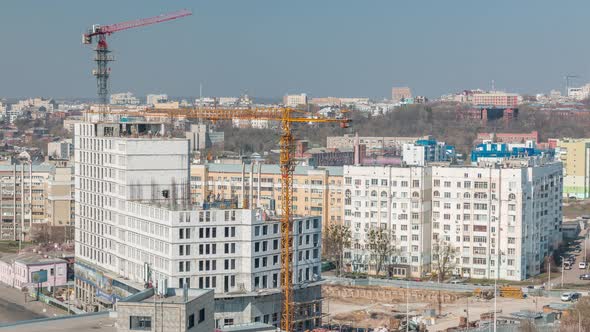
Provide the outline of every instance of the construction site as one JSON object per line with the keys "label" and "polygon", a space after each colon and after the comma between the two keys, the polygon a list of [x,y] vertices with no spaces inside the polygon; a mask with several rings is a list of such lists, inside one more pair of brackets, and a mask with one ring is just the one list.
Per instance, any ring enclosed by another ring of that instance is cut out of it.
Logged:
{"label": "construction site", "polygon": [[[354,331],[358,328],[367,331],[463,331],[469,328],[473,329],[491,327],[494,317],[494,303],[493,288],[477,289],[473,291],[446,291],[377,286],[359,286],[335,284],[323,285],[322,292],[324,299],[324,311],[328,313],[324,323],[325,331]],[[523,315],[531,315],[537,319],[548,319],[551,323],[560,318],[563,312],[567,313],[568,305],[561,304],[557,298],[542,296],[525,296],[520,287],[499,288],[496,303],[496,316],[499,325],[518,325],[518,320],[522,320]]]}

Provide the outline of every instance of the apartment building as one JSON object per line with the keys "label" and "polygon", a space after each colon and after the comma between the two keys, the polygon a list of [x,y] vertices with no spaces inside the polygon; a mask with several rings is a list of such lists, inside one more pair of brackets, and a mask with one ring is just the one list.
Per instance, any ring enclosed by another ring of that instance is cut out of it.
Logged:
{"label": "apartment building", "polygon": [[46,217],[45,219],[48,224],[52,226],[73,226],[75,213],[74,208],[74,171],[72,166],[66,165],[61,166],[55,166],[54,171],[48,179],[45,185],[46,196],[45,205]]}
{"label": "apartment building", "polygon": [[518,106],[522,98],[520,95],[514,93],[496,92],[490,92],[486,93],[474,93],[471,97],[472,102],[474,105],[500,107],[513,108]]}
{"label": "apartment building", "polygon": [[302,105],[307,105],[308,101],[308,98],[306,94],[302,93],[303,94],[293,95],[287,95],[283,96],[283,104],[288,107],[296,107]]}
{"label": "apartment building", "polygon": [[[191,165],[191,192],[193,203],[198,204],[214,200],[232,200],[237,207],[250,208],[258,207],[280,211],[281,203],[280,195],[281,191],[281,174],[279,165],[261,164],[214,164],[196,165]],[[301,216],[321,216],[325,226],[331,223],[342,223],[342,198],[342,167],[319,167],[297,166],[294,171],[293,196],[293,214]]]}
{"label": "apartment building", "polygon": [[[175,288],[190,287],[216,290],[216,327],[259,321],[279,325],[282,298],[279,286],[280,274],[280,224],[270,210],[254,209],[220,209],[211,203],[204,209],[190,205],[188,140],[166,138],[164,125],[152,123],[122,123],[91,119],[76,126],[75,144],[76,226],[76,286],[77,298],[96,307],[111,307],[116,300],[150,283]],[[308,316],[300,318],[301,328],[312,328],[318,324],[321,313],[321,290],[316,281],[320,279],[321,245],[321,217],[303,217],[294,219],[293,268],[294,297],[296,301],[306,303]]]}
{"label": "apartment building", "polygon": [[565,138],[557,140],[556,154],[563,164],[563,174],[564,180],[563,193],[564,197],[582,199],[590,198],[590,139],[581,139]]}
{"label": "apartment building", "polygon": [[2,223],[0,229],[0,238],[7,239],[14,238],[15,233],[13,225],[16,225],[17,238],[19,237],[21,225],[25,225],[25,231],[30,228],[31,223],[44,223],[47,217],[45,201],[47,197],[46,185],[49,179],[55,171],[55,166],[48,164],[33,165],[29,164],[15,164],[11,165],[0,165],[0,190],[1,194],[0,205],[0,213]]}
{"label": "apartment building", "polygon": [[411,89],[408,87],[393,87],[392,90],[392,101],[397,103],[406,99],[411,99],[412,97]]}
{"label": "apartment building", "polygon": [[545,257],[561,242],[562,204],[562,167],[560,163],[538,163],[531,158],[506,160],[500,163],[481,164],[473,167],[455,166],[432,166],[432,245],[450,243],[456,250],[455,273],[465,277],[478,278],[497,278],[517,281],[539,274]]}
{"label": "apartment building", "polygon": [[350,149],[354,148],[355,144],[365,145],[367,151],[396,149],[401,155],[404,144],[412,144],[423,137],[363,137],[362,136],[346,134],[342,136],[327,136],[327,149],[341,149],[346,148]]}
{"label": "apartment building", "polygon": [[389,270],[385,273],[399,277],[421,277],[430,271],[431,229],[431,169],[426,167],[362,166],[344,166],[343,174],[344,180],[344,224],[350,227],[352,232],[352,248],[345,253],[345,260],[353,271],[375,273],[375,256],[368,245],[368,234],[371,229],[383,229],[387,231],[395,245],[395,254],[386,261]]}

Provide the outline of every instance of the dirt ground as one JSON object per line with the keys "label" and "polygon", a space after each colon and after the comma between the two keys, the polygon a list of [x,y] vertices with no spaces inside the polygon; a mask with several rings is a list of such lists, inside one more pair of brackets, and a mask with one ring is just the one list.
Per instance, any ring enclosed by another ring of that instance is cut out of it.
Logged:
{"label": "dirt ground", "polygon": [[[367,300],[348,300],[329,298],[324,301],[324,310],[329,313],[328,322],[332,324],[344,324],[356,327],[367,328],[389,327],[390,319],[395,317],[402,318],[406,316],[406,303],[379,303]],[[442,316],[435,319],[433,325],[428,326],[428,331],[441,331],[458,325],[461,316],[466,316],[468,311],[470,321],[478,320],[482,313],[493,312],[494,300],[480,300],[473,297],[465,297],[453,303],[442,305]],[[498,298],[497,302],[498,314],[504,315],[523,310],[541,311],[543,306],[550,303],[559,302],[559,299],[551,298],[531,298],[521,300],[502,298]],[[426,309],[435,309],[438,313],[438,305],[426,303],[409,303],[410,316],[422,315]]]}
{"label": "dirt ground", "polygon": [[571,200],[566,203],[564,199],[563,213],[564,221],[568,220],[572,220],[580,217],[583,215],[590,215],[590,200]]}

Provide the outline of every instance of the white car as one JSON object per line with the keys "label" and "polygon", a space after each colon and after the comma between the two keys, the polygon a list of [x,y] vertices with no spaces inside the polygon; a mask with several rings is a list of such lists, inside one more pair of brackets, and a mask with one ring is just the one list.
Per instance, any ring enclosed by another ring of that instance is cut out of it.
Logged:
{"label": "white car", "polygon": [[566,292],[561,295],[561,301],[568,302],[572,301],[576,301],[580,298],[581,294],[580,293],[572,292]]}
{"label": "white car", "polygon": [[579,265],[579,269],[586,269],[587,267],[587,263],[585,262],[580,262]]}

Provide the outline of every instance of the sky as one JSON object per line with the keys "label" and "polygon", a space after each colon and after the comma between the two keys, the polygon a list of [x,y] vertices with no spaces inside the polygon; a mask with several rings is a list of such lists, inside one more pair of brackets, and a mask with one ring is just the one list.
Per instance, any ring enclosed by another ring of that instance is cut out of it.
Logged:
{"label": "sky", "polygon": [[379,98],[390,97],[391,86],[410,86],[415,95],[433,96],[473,88],[490,89],[493,79],[497,89],[530,94],[565,88],[564,74],[576,74],[582,77],[575,83],[590,82],[590,45],[588,41],[590,4],[588,0],[549,1],[545,0],[356,0],[305,0],[291,1],[269,0],[210,0],[206,1],[124,0],[81,1],[77,0],[1,0],[0,8],[0,97],[42,96],[64,98],[96,96],[96,83],[91,71],[94,65],[92,47],[81,44],[81,34],[92,24],[110,24],[187,8],[193,11],[192,17],[116,33],[107,38],[116,60],[111,65],[111,92],[131,91],[137,95],[152,93],[167,93],[172,96],[198,96],[200,83],[206,96],[236,96],[246,92],[251,96],[276,98],[288,93],[306,93],[311,96],[364,97]]}

